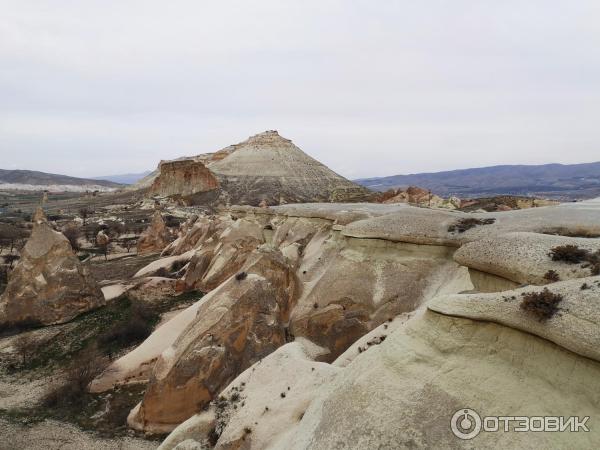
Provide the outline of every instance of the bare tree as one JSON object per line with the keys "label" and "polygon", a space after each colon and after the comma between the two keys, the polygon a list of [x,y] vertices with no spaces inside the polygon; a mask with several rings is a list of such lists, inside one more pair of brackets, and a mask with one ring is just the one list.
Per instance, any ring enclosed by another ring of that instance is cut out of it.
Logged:
{"label": "bare tree", "polygon": [[9,265],[9,269],[12,269],[13,267],[14,262],[20,259],[20,256],[15,254],[9,254],[3,256],[4,262]]}
{"label": "bare tree", "polygon": [[75,226],[69,226],[62,232],[69,241],[74,251],[76,252],[80,250],[79,239],[81,236],[81,230]]}
{"label": "bare tree", "polygon": [[26,232],[22,229],[10,224],[5,224],[3,222],[0,226],[0,249],[4,247],[9,248],[11,253],[15,248],[19,246],[19,242],[23,240],[26,236]]}
{"label": "bare tree", "polygon": [[90,208],[86,207],[83,207],[79,209],[79,213],[81,217],[83,219],[83,223],[84,227],[86,225],[86,221],[89,216],[93,214],[93,212]]}
{"label": "bare tree", "polygon": [[24,333],[17,337],[14,342],[13,347],[16,353],[20,358],[20,364],[24,366],[28,361],[35,353],[37,349],[37,344],[35,339],[28,333]]}

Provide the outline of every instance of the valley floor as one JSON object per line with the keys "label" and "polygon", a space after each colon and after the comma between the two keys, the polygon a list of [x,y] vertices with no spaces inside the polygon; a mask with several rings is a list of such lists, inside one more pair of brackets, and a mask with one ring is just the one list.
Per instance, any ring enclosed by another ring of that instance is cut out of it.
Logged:
{"label": "valley floor", "polygon": [[159,442],[143,440],[139,438],[125,437],[106,439],[98,437],[92,433],[83,431],[75,426],[61,422],[48,420],[32,425],[20,425],[4,419],[0,419],[0,450],[13,450],[17,449],[40,450],[134,450],[150,450],[158,447]]}

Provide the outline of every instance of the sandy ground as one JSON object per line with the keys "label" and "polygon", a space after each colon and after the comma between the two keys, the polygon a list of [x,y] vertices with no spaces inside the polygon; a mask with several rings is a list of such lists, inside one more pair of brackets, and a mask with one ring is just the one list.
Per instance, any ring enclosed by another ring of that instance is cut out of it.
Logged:
{"label": "sandy ground", "polygon": [[17,425],[0,419],[0,450],[75,450],[113,450],[155,449],[159,446],[159,442],[127,437],[128,438],[103,439],[96,436],[91,433],[85,432],[72,425],[54,421],[46,421],[30,426]]}

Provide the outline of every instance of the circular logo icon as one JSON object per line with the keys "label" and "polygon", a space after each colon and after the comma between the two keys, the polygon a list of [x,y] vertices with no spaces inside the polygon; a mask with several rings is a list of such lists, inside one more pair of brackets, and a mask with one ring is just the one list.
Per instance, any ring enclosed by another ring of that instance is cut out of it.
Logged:
{"label": "circular logo icon", "polygon": [[480,433],[482,426],[482,420],[478,413],[471,409],[467,408],[456,411],[451,420],[451,428],[454,435],[463,440],[469,440],[474,438]]}

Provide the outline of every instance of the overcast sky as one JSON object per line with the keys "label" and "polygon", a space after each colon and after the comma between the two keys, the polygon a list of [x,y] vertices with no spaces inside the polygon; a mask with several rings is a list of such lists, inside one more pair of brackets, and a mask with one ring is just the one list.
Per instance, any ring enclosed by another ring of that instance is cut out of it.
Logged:
{"label": "overcast sky", "polygon": [[319,0],[225,1],[0,0],[0,169],[24,168],[78,176],[107,175],[153,169],[161,159],[214,151],[270,128],[275,130],[336,171],[350,178],[433,171],[509,163],[583,162],[600,161],[600,0],[509,0],[341,1]]}

